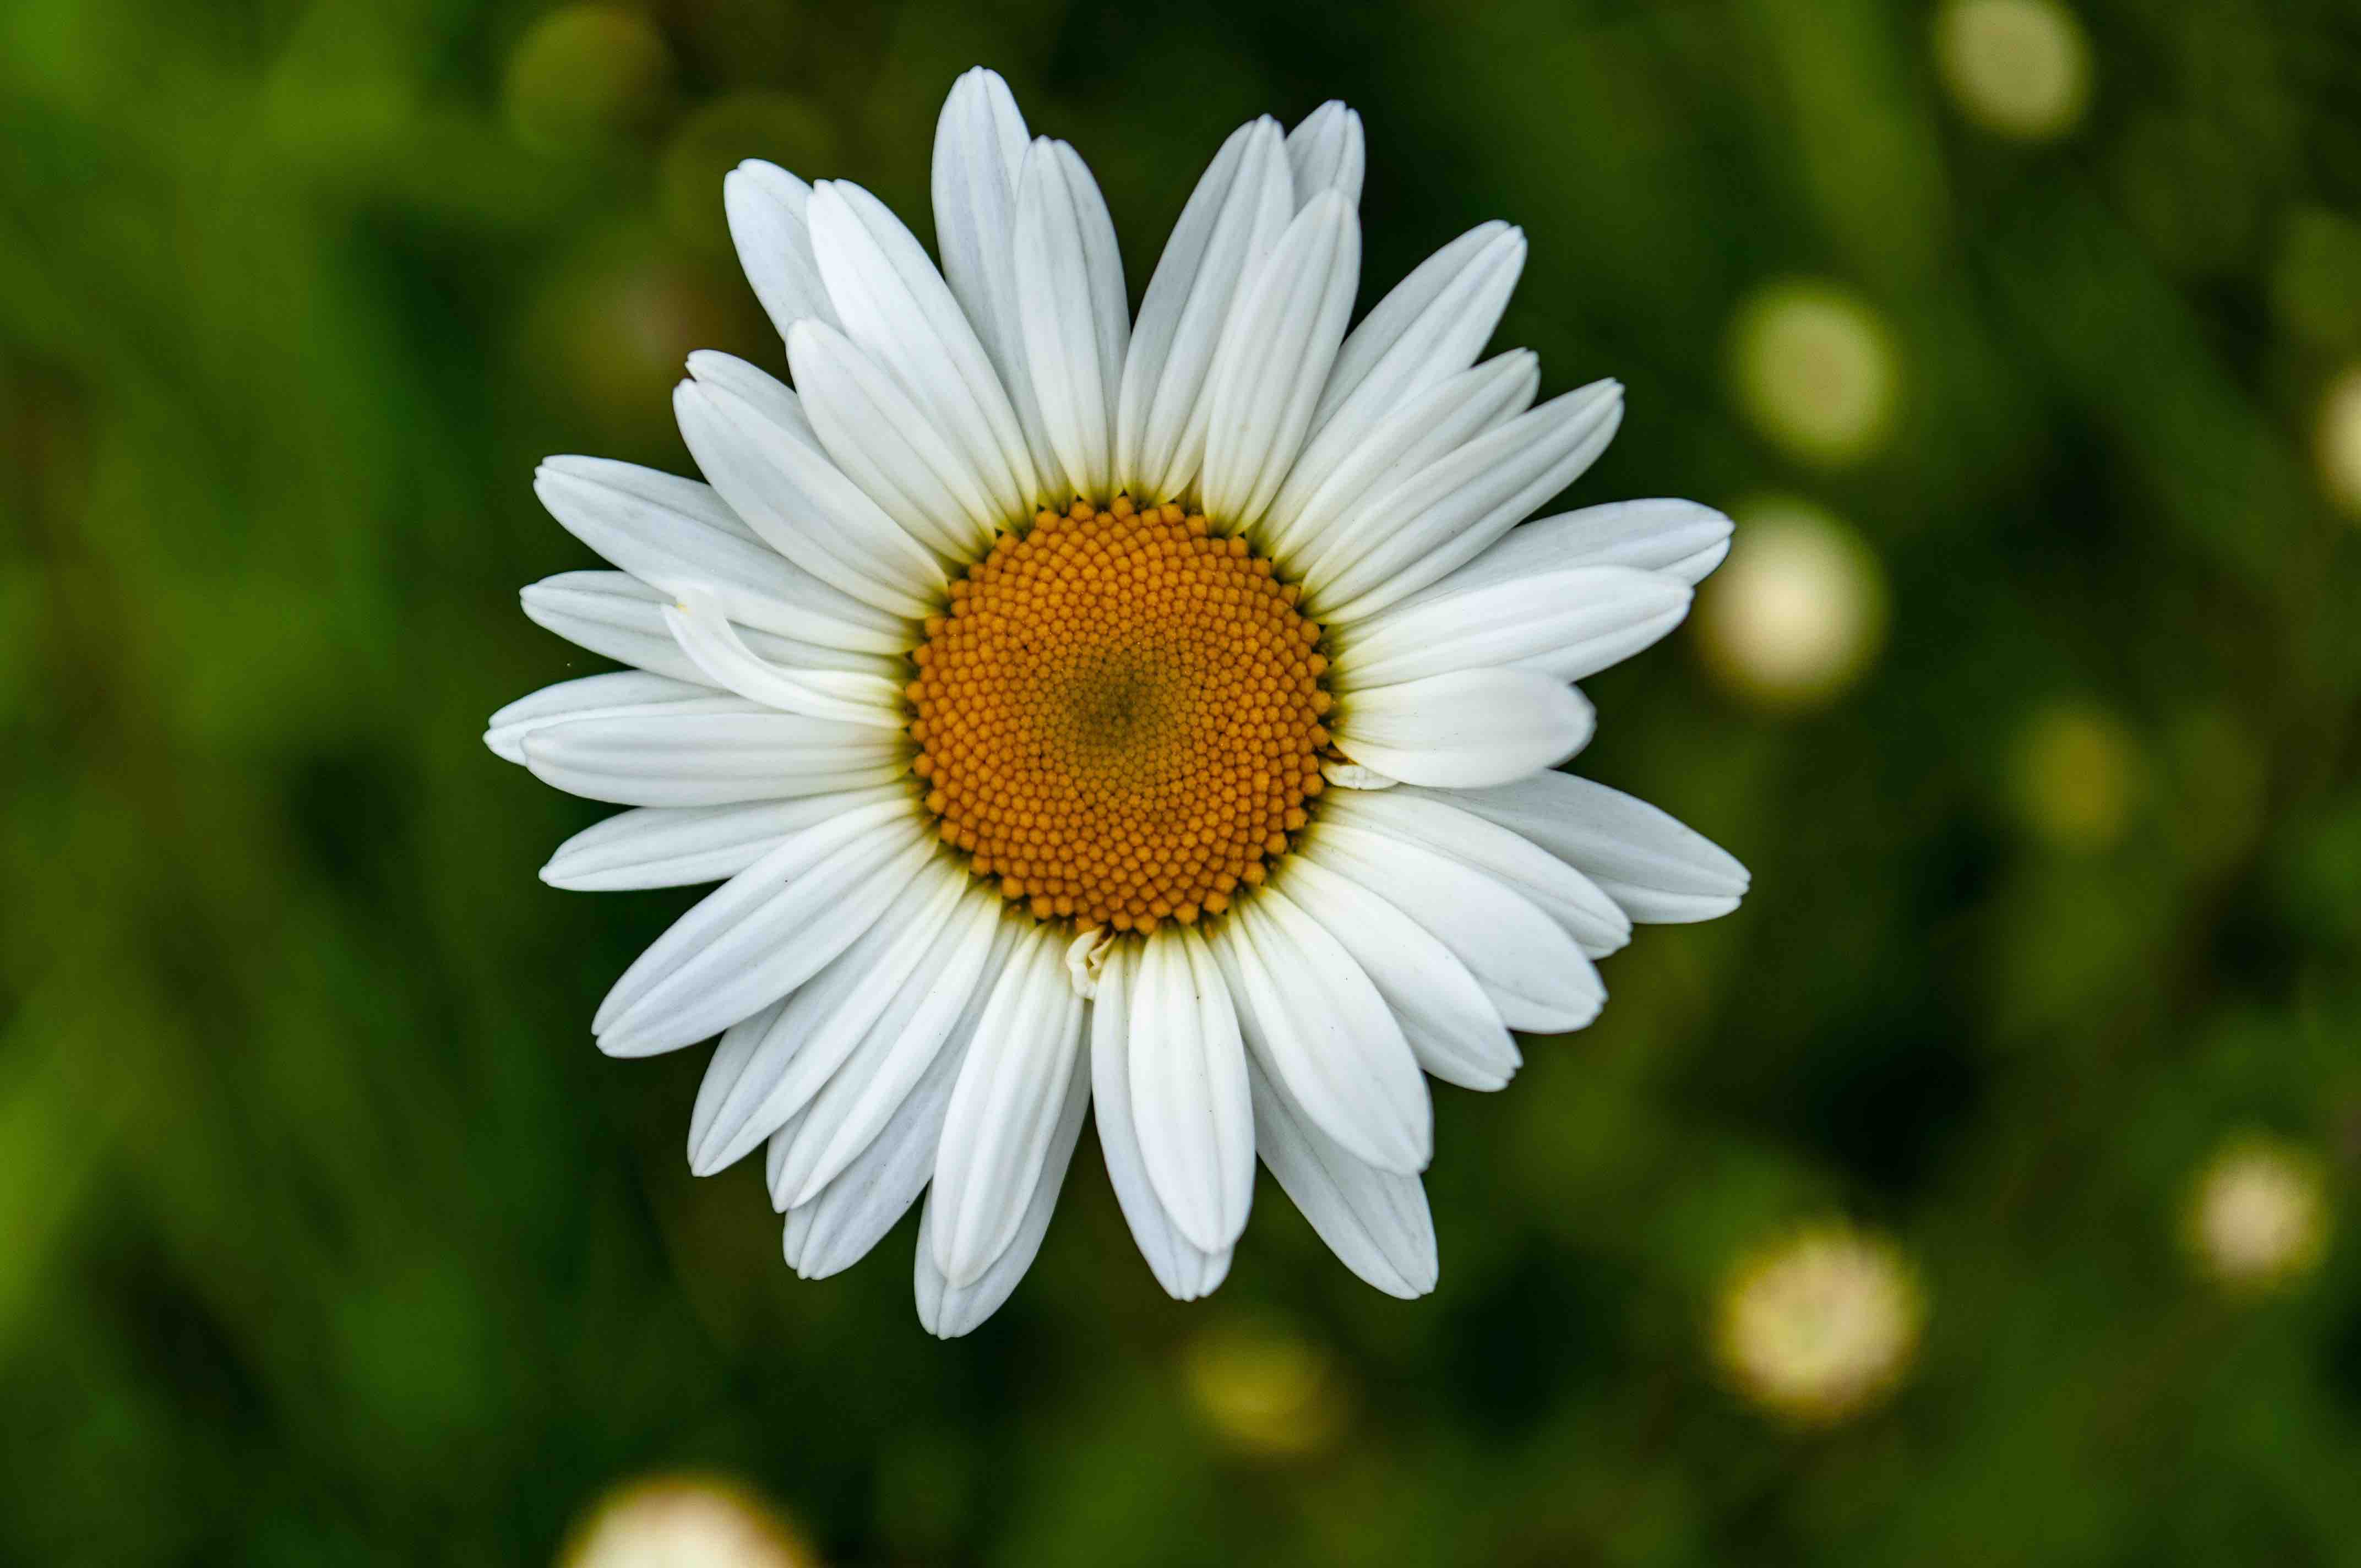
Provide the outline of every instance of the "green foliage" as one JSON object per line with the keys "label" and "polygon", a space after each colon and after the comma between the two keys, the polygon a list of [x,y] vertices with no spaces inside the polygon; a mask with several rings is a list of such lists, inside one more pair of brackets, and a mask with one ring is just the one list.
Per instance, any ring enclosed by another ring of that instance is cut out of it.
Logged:
{"label": "green foliage", "polygon": [[[2361,1147],[2360,552],[2317,477],[2321,390],[2361,349],[2361,29],[2345,0],[2082,4],[2092,93],[2080,123],[2047,142],[1982,130],[1945,87],[1922,6],[1904,0],[1524,0],[1453,7],[678,4],[547,14],[514,0],[12,0],[0,19],[0,1560],[106,1563],[534,1563],[616,1481],[686,1466],[742,1476],[839,1562],[2062,1564],[2361,1562],[2361,1268],[2348,1237],[2282,1295],[2242,1303],[2208,1288],[2180,1250],[2188,1184],[2224,1137],[2260,1128],[2317,1151],[2345,1211]],[[1170,1303],[1137,1259],[1088,1143],[1033,1277],[972,1340],[928,1340],[909,1306],[912,1220],[846,1277],[796,1282],[753,1173],[692,1181],[680,1149],[700,1054],[608,1062],[586,1033],[605,984],[692,894],[570,896],[532,876],[547,848],[598,814],[490,758],[477,735],[500,703],[597,663],[522,620],[517,587],[592,561],[532,499],[535,459],[585,450],[686,470],[667,395],[692,347],[784,361],[729,252],[718,175],[746,155],[862,181],[926,230],[928,156],[940,93],[978,60],[1007,73],[1038,129],[1075,141],[1106,185],[1136,295],[1203,159],[1238,119],[1347,97],[1370,131],[1365,302],[1481,218],[1522,223],[1533,252],[1501,338],[1540,350],[1552,392],[1610,373],[1631,387],[1624,433],[1575,498],[1803,496],[1856,529],[1885,578],[1892,629],[1861,681],[1817,707],[1758,708],[1696,658],[1693,632],[1592,685],[1603,722],[1584,770],[1663,804],[1749,862],[1754,894],[1717,926],[1649,930],[1608,965],[1609,1011],[1586,1035],[1534,1043],[1507,1093],[1437,1092],[1439,1291],[1399,1304],[1348,1277],[1267,1181],[1229,1284],[1206,1304]],[[1791,1434],[1716,1382],[1707,1328],[1730,1264],[1788,1222],[1833,1212],[1883,1228],[1915,1259],[1932,1312],[1918,1365],[1892,1402],[1822,1434]],[[1782,280],[1839,288],[1884,323],[1898,400],[1872,448],[1834,463],[1787,449],[1732,380],[1730,323]],[[1308,1454],[1242,1447],[1191,1370],[1206,1336],[1251,1322],[1317,1349],[1335,1435]],[[2061,706],[2120,740],[2121,820],[2045,830],[2040,795],[2078,776],[2026,754]]]}

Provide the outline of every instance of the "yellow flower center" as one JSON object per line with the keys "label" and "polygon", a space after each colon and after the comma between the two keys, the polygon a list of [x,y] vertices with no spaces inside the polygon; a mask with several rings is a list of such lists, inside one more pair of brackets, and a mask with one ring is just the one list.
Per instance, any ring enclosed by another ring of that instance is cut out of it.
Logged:
{"label": "yellow flower center", "polygon": [[941,838],[1037,915],[1144,932],[1168,917],[1186,922],[1226,908],[1236,888],[1260,883],[1323,786],[1317,752],[1328,740],[1319,627],[1296,610],[1297,589],[1274,578],[1271,564],[1175,504],[1140,510],[1123,497],[1104,510],[1078,500],[1068,513],[1039,512],[1026,533],[1002,532],[988,555],[951,584],[949,614],[928,619],[912,685],[918,773]]}

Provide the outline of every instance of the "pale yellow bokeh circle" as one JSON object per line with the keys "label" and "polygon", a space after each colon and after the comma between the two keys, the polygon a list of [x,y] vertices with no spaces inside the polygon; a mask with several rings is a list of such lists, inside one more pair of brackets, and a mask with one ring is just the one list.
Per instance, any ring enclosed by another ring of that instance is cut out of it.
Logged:
{"label": "pale yellow bokeh circle", "polygon": [[1934,29],[1938,68],[1956,104],[1967,116],[1994,133],[2029,141],[2054,138],[2074,128],[2086,110],[2091,86],[2091,53],[2085,32],[2072,13],[2051,0],[1955,0],[1940,12]]}
{"label": "pale yellow bokeh circle", "polygon": [[1875,311],[1850,292],[1824,282],[1787,281],[1766,286],[1741,306],[1731,329],[1730,367],[1740,404],[1757,428],[1800,457],[1834,466],[1856,461],[1881,446],[1891,430],[1899,397],[1900,370],[1892,335]]}
{"label": "pale yellow bokeh circle", "polygon": [[1801,1425],[1831,1424],[1873,1406],[1893,1391],[1916,1356],[1926,1314],[1926,1299],[1916,1276],[1895,1245],[1839,1221],[1824,1221],[1797,1230],[1744,1256],[1727,1277],[1717,1307],[1713,1349],[1723,1374],[1741,1393],[1771,1412]]}
{"label": "pale yellow bokeh circle", "polygon": [[1888,597],[1881,566],[1855,532],[1816,505],[1794,500],[1765,500],[1739,507],[1730,556],[1700,588],[1697,609],[1700,652],[1708,669],[1728,690],[1762,707],[1778,709],[1807,707],[1831,701],[1861,677],[1883,644]]}
{"label": "pale yellow bokeh circle", "polygon": [[2317,428],[2317,448],[2323,485],[2334,502],[2348,512],[2361,516],[2361,366],[2347,369],[2330,385],[2322,401]]}

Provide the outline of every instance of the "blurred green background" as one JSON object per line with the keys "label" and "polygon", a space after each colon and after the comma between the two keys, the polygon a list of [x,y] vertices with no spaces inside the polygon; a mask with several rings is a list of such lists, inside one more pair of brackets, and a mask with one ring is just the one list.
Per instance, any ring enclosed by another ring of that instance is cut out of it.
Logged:
{"label": "blurred green background", "polygon": [[[1960,13],[1894,0],[1565,0],[1341,8],[1225,0],[1164,18],[1119,4],[829,5],[701,0],[553,9],[523,0],[9,0],[0,39],[0,1560],[49,1563],[544,1563],[609,1488],[654,1472],[735,1476],[831,1563],[2096,1564],[2361,1563],[2361,1247],[2338,1235],[2272,1288],[2224,1288],[2185,1244],[2193,1181],[2226,1139],[2275,1135],[2347,1220],[2361,1153],[2361,14],[2349,0],[2082,0]],[[1007,74],[1037,130],[1075,141],[1106,187],[1136,297],[1199,170],[1235,123],[1346,97],[1368,124],[1365,306],[1432,248],[1488,216],[1524,225],[1533,252],[1499,341],[1541,351],[1547,394],[1611,373],[1630,386],[1624,433],[1574,496],[1690,495],[1752,523],[1688,629],[1591,686],[1603,723],[1582,769],[1665,806],[1749,862],[1754,894],[1715,927],[1651,930],[1607,965],[1609,1011],[1490,1098],[1438,1089],[1440,1290],[1400,1304],[1348,1277],[1267,1180],[1229,1284],[1207,1303],[1173,1305],[1135,1255],[1088,1141],[1038,1266],[1006,1310],[967,1342],[928,1340],[910,1307],[910,1221],[851,1274],[807,1286],[785,1270],[756,1167],[694,1182],[682,1146],[702,1054],[605,1061],[586,1029],[607,982],[693,894],[560,894],[533,876],[550,847],[598,815],[486,753],[484,715],[595,662],[525,622],[517,587],[593,561],[532,499],[537,457],[586,450],[688,471],[666,394],[695,346],[785,364],[728,248],[719,176],[743,156],[869,184],[928,235],[927,163],[940,96],[975,61]],[[1714,1365],[1716,1306],[1737,1263],[1795,1223],[1840,1214],[1896,1243],[1928,1306],[1923,1342],[1891,1398],[1809,1431],[1754,1405]]]}

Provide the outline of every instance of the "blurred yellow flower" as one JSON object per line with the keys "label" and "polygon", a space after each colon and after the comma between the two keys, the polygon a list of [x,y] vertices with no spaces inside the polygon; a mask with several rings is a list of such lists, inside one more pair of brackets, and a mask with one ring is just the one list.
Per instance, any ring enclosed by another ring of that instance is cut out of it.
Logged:
{"label": "blurred yellow flower", "polygon": [[2348,368],[2332,384],[2323,400],[2318,429],[2318,449],[2324,487],[2334,502],[2346,510],[2361,515],[2361,367]]}
{"label": "blurred yellow flower", "polygon": [[777,1512],[740,1485],[723,1478],[676,1474],[639,1479],[608,1492],[573,1533],[557,1556],[559,1568],[814,1568],[818,1560]]}
{"label": "blurred yellow flower", "polygon": [[1935,29],[1936,57],[1943,81],[1963,114],[1987,129],[2024,140],[2049,139],[2071,130],[2081,120],[2090,93],[2090,52],[2083,29],[2072,13],[2049,0],[1955,0],[1939,14]]}
{"label": "blurred yellow flower", "polygon": [[1697,611],[1701,654],[1720,682],[1741,696],[1774,709],[1807,707],[1830,700],[1859,678],[1883,645],[1886,618],[1886,591],[1880,564],[1850,529],[1809,502],[1782,499],[1741,506],[1730,559],[1700,589]]}
{"label": "blurred yellow flower", "polygon": [[1347,1403],[1331,1358],[1321,1347],[1289,1331],[1269,1325],[1233,1322],[1199,1336],[1189,1353],[1185,1372],[1189,1392],[1208,1423],[1233,1447],[1268,1456],[1302,1456],[1326,1450],[1342,1431]]}
{"label": "blurred yellow flower", "polygon": [[665,38],[642,14],[620,5],[585,4],[560,7],[539,18],[518,42],[508,62],[503,96],[509,120],[519,139],[538,152],[572,153],[625,136],[653,120],[669,98],[673,66]]}
{"label": "blurred yellow flower", "polygon": [[2126,728],[2110,714],[2084,706],[2060,704],[2037,711],[2022,729],[2012,759],[2011,784],[2020,818],[2036,836],[2058,849],[2098,850],[2116,842],[2127,824],[2139,795],[2144,767],[2139,746]]}
{"label": "blurred yellow flower", "polygon": [[2324,1251],[2332,1222],[2318,1162],[2308,1153],[2275,1138],[2245,1134],[2227,1142],[2196,1178],[2185,1218],[2185,1237],[2201,1266],[2221,1285],[2241,1292],[2263,1292],[2313,1270]]}
{"label": "blurred yellow flower", "polygon": [[1725,1375],[1744,1396],[1777,1416],[1805,1425],[1832,1424],[1878,1403],[1897,1385],[1916,1353],[1927,1307],[1916,1275],[1894,1245],[1839,1221],[1823,1221],[1797,1230],[1741,1259],[1726,1279],[1718,1308],[1713,1350]]}
{"label": "blurred yellow flower", "polygon": [[1798,455],[1823,464],[1839,465],[1861,458],[1881,444],[1891,427],[1900,377],[1891,336],[1874,310],[1846,291],[1820,282],[1787,281],[1763,288],[1740,310],[1732,327],[1731,367],[1741,404],[1758,428]]}

